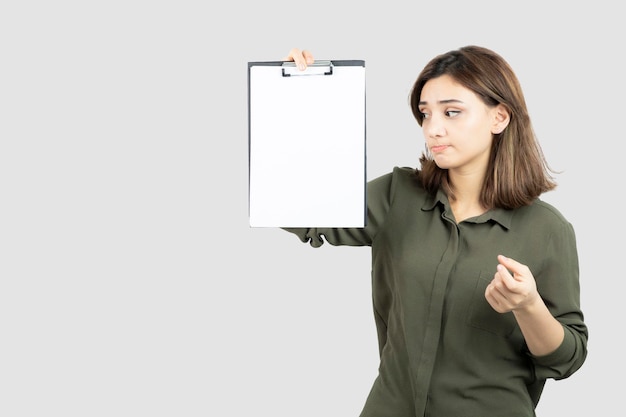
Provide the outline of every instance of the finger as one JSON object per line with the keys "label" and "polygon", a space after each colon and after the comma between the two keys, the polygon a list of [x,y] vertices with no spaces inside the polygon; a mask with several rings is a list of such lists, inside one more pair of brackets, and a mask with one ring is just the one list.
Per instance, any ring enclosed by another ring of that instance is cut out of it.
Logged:
{"label": "finger", "polygon": [[502,264],[498,264],[496,267],[497,273],[496,271],[496,275],[499,279],[505,289],[510,290],[516,286],[517,282],[506,267]]}
{"label": "finger", "polygon": [[303,49],[302,54],[305,59],[307,65],[313,64],[314,63],[314,59],[313,55],[310,51],[306,50],[304,50]]}
{"label": "finger", "polygon": [[499,290],[494,283],[490,283],[487,287],[484,294],[485,298],[492,307],[496,311],[501,313],[506,311],[506,307],[504,303],[506,302],[506,298]]}
{"label": "finger", "polygon": [[296,48],[292,48],[289,52],[287,56],[282,59],[284,61],[294,61],[295,57],[296,56],[301,54],[301,52]]}
{"label": "finger", "polygon": [[498,255],[497,260],[506,267],[513,272],[522,272],[519,270],[525,266],[511,258],[509,258],[503,255]]}
{"label": "finger", "polygon": [[500,275],[500,270],[494,274],[494,278],[487,288],[492,296],[499,298],[506,299],[509,288],[508,284],[506,282],[506,278]]}
{"label": "finger", "polygon": [[506,257],[502,255],[498,255],[498,260],[501,265],[505,266],[508,271],[510,271],[511,276],[515,279],[524,275],[528,270],[527,266],[511,258]]}
{"label": "finger", "polygon": [[488,298],[495,299],[496,295],[497,295],[497,291],[493,282],[486,287],[485,292],[485,297]]}
{"label": "finger", "polygon": [[305,52],[309,54],[312,59],[312,54],[309,52],[301,50],[297,48],[292,48],[287,56],[282,61],[290,61],[294,62],[298,69],[302,70],[306,69],[307,63],[307,59],[304,55]]}

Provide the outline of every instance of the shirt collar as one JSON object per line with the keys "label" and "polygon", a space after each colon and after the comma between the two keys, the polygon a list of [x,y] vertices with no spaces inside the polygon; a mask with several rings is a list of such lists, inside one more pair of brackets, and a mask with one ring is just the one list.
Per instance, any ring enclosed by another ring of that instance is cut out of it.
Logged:
{"label": "shirt collar", "polygon": [[[495,221],[507,230],[510,229],[513,212],[514,211],[500,208],[496,208],[490,210],[483,214],[474,218],[466,220],[467,222],[476,223],[485,223],[489,221]],[[440,189],[439,189],[435,195],[430,195],[424,202],[421,209],[425,211],[432,211],[437,205],[441,206],[444,210],[450,207],[447,195]]]}

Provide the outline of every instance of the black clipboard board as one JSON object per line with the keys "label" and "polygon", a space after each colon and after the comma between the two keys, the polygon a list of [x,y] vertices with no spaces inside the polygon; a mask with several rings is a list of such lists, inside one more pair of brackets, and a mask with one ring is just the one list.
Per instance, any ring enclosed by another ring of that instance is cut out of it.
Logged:
{"label": "black clipboard board", "polygon": [[292,62],[272,61],[248,62],[248,77],[249,221],[251,227],[364,227],[366,220],[366,108],[365,62],[361,60],[317,61],[302,72]]}

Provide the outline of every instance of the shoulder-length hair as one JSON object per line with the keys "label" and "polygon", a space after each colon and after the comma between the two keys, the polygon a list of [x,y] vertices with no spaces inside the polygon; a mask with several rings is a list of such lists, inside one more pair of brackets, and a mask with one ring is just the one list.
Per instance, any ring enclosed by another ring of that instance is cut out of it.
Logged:
{"label": "shoulder-length hair", "polygon": [[[501,103],[510,112],[510,123],[500,134],[494,134],[487,170],[479,201],[487,208],[499,208],[512,209],[530,204],[543,193],[554,189],[557,185],[551,174],[555,172],[547,164],[531,123],[521,86],[512,68],[501,56],[486,48],[470,45],[437,56],[430,61],[421,72],[414,84],[409,97],[413,114],[419,125],[422,126],[423,116],[419,109],[420,96],[424,85],[430,80],[443,75],[451,76],[455,81],[472,91],[488,106],[494,107]],[[447,169],[441,169],[427,153],[423,152],[419,160],[422,167],[416,170],[419,179],[427,191],[434,194],[440,187],[454,200],[454,190],[449,182]]]}

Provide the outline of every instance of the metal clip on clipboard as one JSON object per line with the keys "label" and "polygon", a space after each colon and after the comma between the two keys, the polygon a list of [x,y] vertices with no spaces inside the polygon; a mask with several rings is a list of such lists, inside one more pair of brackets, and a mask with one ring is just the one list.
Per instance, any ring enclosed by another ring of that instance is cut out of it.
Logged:
{"label": "metal clip on clipboard", "polygon": [[306,69],[302,71],[297,68],[294,62],[289,61],[282,64],[282,77],[297,76],[320,75],[333,75],[333,65],[331,61],[325,60],[327,61],[316,61],[312,64],[309,64]]}

